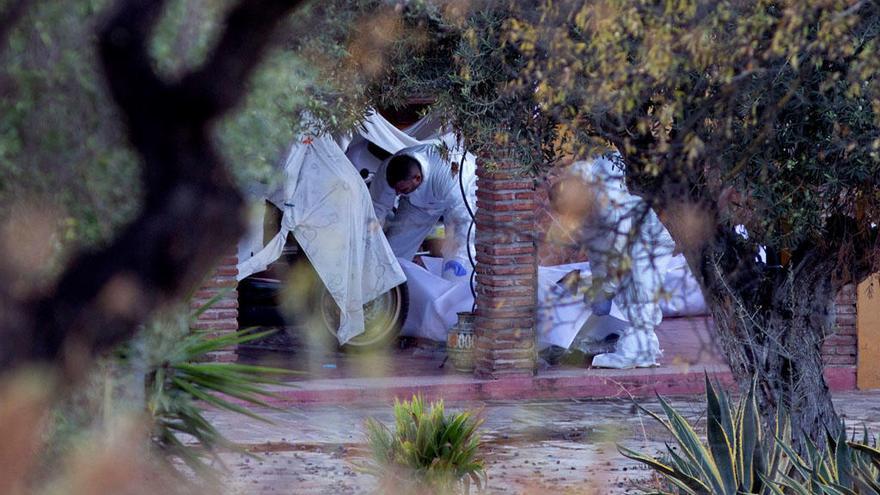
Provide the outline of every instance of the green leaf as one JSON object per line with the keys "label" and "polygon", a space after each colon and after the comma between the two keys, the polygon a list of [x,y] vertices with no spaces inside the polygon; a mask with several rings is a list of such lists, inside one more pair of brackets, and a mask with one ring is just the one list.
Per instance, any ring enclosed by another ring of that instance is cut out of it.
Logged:
{"label": "green leaf", "polygon": [[700,468],[703,480],[709,485],[713,493],[723,493],[724,488],[720,473],[709,451],[704,447],[697,434],[684,418],[676,411],[661,397],[659,401],[666,414],[676,439],[686,455]]}
{"label": "green leaf", "polygon": [[655,459],[618,445],[618,449],[621,454],[626,457],[649,466],[669,478],[672,478],[682,482],[689,492],[693,494],[704,493],[712,493],[709,489],[703,482],[696,478],[685,474]]}
{"label": "green leaf", "polygon": [[731,429],[726,431],[725,426],[730,426],[729,409],[722,408],[722,402],[707,376],[705,380],[707,403],[707,438],[714,462],[720,475],[721,480],[724,494],[735,495],[737,491],[737,475],[735,465],[735,456],[732,433]]}

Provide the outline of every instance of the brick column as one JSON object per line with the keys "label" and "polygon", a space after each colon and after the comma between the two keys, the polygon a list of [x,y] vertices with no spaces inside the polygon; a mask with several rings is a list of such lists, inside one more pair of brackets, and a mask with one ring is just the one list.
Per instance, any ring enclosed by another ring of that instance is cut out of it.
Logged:
{"label": "brick column", "polygon": [[[237,255],[223,257],[214,272],[207,278],[198,291],[194,294],[191,304],[192,310],[203,306],[213,298],[222,293],[221,297],[213,303],[209,309],[202,313],[192,327],[196,330],[205,330],[214,335],[219,335],[236,331],[238,327],[238,298],[236,277],[238,273],[237,267],[238,261]],[[209,358],[214,361],[228,362],[236,360],[235,349],[230,349],[213,353]]]}
{"label": "brick column", "polygon": [[835,328],[834,333],[826,338],[823,343],[822,350],[823,360],[826,366],[849,366],[856,367],[857,361],[856,301],[857,297],[855,285],[847,285],[841,290],[835,301]]}
{"label": "brick column", "polygon": [[480,161],[477,171],[476,253],[476,375],[486,377],[534,375],[536,368],[536,347],[535,340],[537,281],[537,266],[535,232],[535,184],[533,179],[524,175],[522,166],[505,162]]}

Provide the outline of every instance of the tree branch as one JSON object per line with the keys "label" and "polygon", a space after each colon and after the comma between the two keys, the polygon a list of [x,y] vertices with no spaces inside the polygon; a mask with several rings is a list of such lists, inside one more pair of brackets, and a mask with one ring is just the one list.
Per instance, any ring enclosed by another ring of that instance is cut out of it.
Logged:
{"label": "tree branch", "polygon": [[99,50],[110,91],[125,118],[131,143],[142,159],[145,204],[138,217],[106,248],[74,258],[52,292],[27,304],[19,317],[0,320],[0,338],[19,346],[0,346],[0,370],[31,361],[55,361],[76,372],[78,364],[90,362],[92,355],[108,350],[131,337],[153,310],[184,295],[204,278],[219,256],[231,248],[244,229],[241,214],[242,199],[210,139],[211,123],[238,102],[246,92],[246,81],[256,67],[281,19],[302,2],[242,0],[226,19],[226,27],[215,50],[202,67],[172,86],[161,80],[153,69],[147,48],[149,36],[165,2],[160,0],[123,0],[99,34]]}
{"label": "tree branch", "polygon": [[0,46],[5,46],[7,41],[7,37],[12,28],[25,12],[30,2],[26,0],[13,1],[13,3],[6,10],[0,13]]}

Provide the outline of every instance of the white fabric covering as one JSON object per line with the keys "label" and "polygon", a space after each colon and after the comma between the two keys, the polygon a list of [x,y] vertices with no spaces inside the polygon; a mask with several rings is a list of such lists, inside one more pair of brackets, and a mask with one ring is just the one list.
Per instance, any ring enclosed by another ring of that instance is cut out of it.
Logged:
{"label": "white fabric covering", "polygon": [[[281,231],[261,250],[251,257],[257,235],[262,229],[262,222],[252,225],[252,233],[240,242],[239,280],[264,269],[281,256],[287,233],[292,232],[342,311],[338,336],[341,345],[363,332],[364,327],[362,305],[404,281],[405,277],[376,219],[369,192],[358,173],[362,167],[374,172],[378,165],[366,148],[368,140],[391,154],[412,146],[454,142],[449,135],[438,139],[432,131],[426,142],[415,139],[395,127],[374,110],[352,134],[337,136],[301,136],[292,144],[283,167],[284,185],[266,198],[283,211]],[[350,150],[354,165],[342,149]],[[474,156],[467,154],[467,160],[474,164]],[[475,198],[471,198],[471,206],[475,208]]]}
{"label": "white fabric covering", "polygon": [[400,335],[424,338],[436,341],[446,341],[448,331],[457,322],[457,313],[471,311],[474,303],[468,280],[449,281],[442,277],[442,259],[433,257],[421,257],[424,267],[400,257],[399,261],[406,275],[409,295],[409,311]]}
{"label": "white fabric covering", "polygon": [[679,254],[673,257],[665,264],[664,287],[665,297],[661,298],[660,304],[664,317],[677,317],[706,315],[708,311],[705,300],[701,291],[699,284],[691,272],[683,255]]}
{"label": "white fabric covering", "polygon": [[[584,296],[566,292],[557,282],[572,271],[578,271],[582,285],[591,283],[590,266],[588,262],[538,268],[537,342],[539,350],[553,345],[569,349],[579,332],[583,329],[582,335],[601,340],[610,332],[621,333],[627,325],[626,317],[617,302],[613,300],[610,315],[603,317],[592,317],[590,306],[584,303]],[[408,316],[401,334],[445,342],[447,333],[457,321],[456,312],[470,311],[473,305],[473,298],[467,283],[454,283],[443,279],[441,274],[442,262],[441,258],[421,257],[426,268],[403,259],[399,260],[407,277],[410,299]],[[664,316],[705,315],[705,304],[696,281],[683,263],[683,258],[679,255],[669,260],[664,289],[673,296],[670,300],[661,299],[660,304]]]}
{"label": "white fabric covering", "polygon": [[291,232],[341,310],[340,321],[337,336],[341,345],[364,331],[363,305],[371,300],[405,281],[405,276],[379,227],[366,186],[337,144],[328,136],[303,135],[292,144],[283,168],[285,181],[282,189],[269,199],[283,211],[281,230],[262,250],[239,264],[239,280],[264,269],[281,255],[287,236]]}

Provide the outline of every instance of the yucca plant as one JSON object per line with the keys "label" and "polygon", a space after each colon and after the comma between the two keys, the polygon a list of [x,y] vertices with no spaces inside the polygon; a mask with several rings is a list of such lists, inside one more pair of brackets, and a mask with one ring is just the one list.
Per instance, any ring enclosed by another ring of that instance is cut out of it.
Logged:
{"label": "yucca plant", "polygon": [[819,449],[814,442],[807,441],[805,457],[797,454],[789,445],[781,445],[791,459],[792,473],[778,473],[780,479],[776,484],[775,494],[793,493],[799,495],[821,494],[832,495],[880,495],[880,452],[877,448],[876,439],[871,443],[867,429],[863,429],[863,437],[861,441],[846,441],[844,427],[838,437],[827,434],[827,449]]}
{"label": "yucca plant", "polygon": [[707,413],[706,418],[706,443],[702,441],[692,425],[663,398],[658,397],[666,419],[642,407],[641,409],[665,426],[676,441],[678,452],[668,445],[665,457],[654,457],[619,446],[619,450],[624,456],[647,465],[663,476],[673,491],[661,491],[657,493],[737,495],[743,493],[769,495],[776,493],[776,486],[769,480],[775,480],[777,472],[786,472],[789,461],[781,444],[790,441],[790,429],[784,413],[779,413],[774,432],[767,434],[759,416],[754,387],[733,407],[725,391],[714,386],[706,376]]}
{"label": "yucca plant", "polygon": [[377,420],[371,418],[366,421],[366,432],[372,458],[366,467],[367,472],[379,477],[383,493],[444,494],[469,493],[472,485],[481,491],[486,485],[485,463],[480,454],[480,435],[479,430],[482,420],[470,411],[445,415],[443,401],[433,402],[427,410],[421,396],[414,396],[411,401],[394,401],[395,428],[394,432]]}
{"label": "yucca plant", "polygon": [[244,364],[207,362],[204,358],[211,353],[264,337],[275,331],[255,332],[244,330],[220,336],[211,336],[203,332],[191,331],[191,323],[213,304],[214,299],[192,313],[172,312],[152,322],[146,330],[149,371],[147,377],[147,409],[154,422],[152,442],[168,458],[179,458],[196,472],[209,478],[214,477],[216,470],[205,461],[212,460],[223,467],[217,448],[243,451],[223,436],[204,416],[203,409],[206,404],[237,413],[265,422],[270,422],[242,404],[272,408],[265,400],[276,396],[265,386],[285,384],[277,378],[292,371]]}

